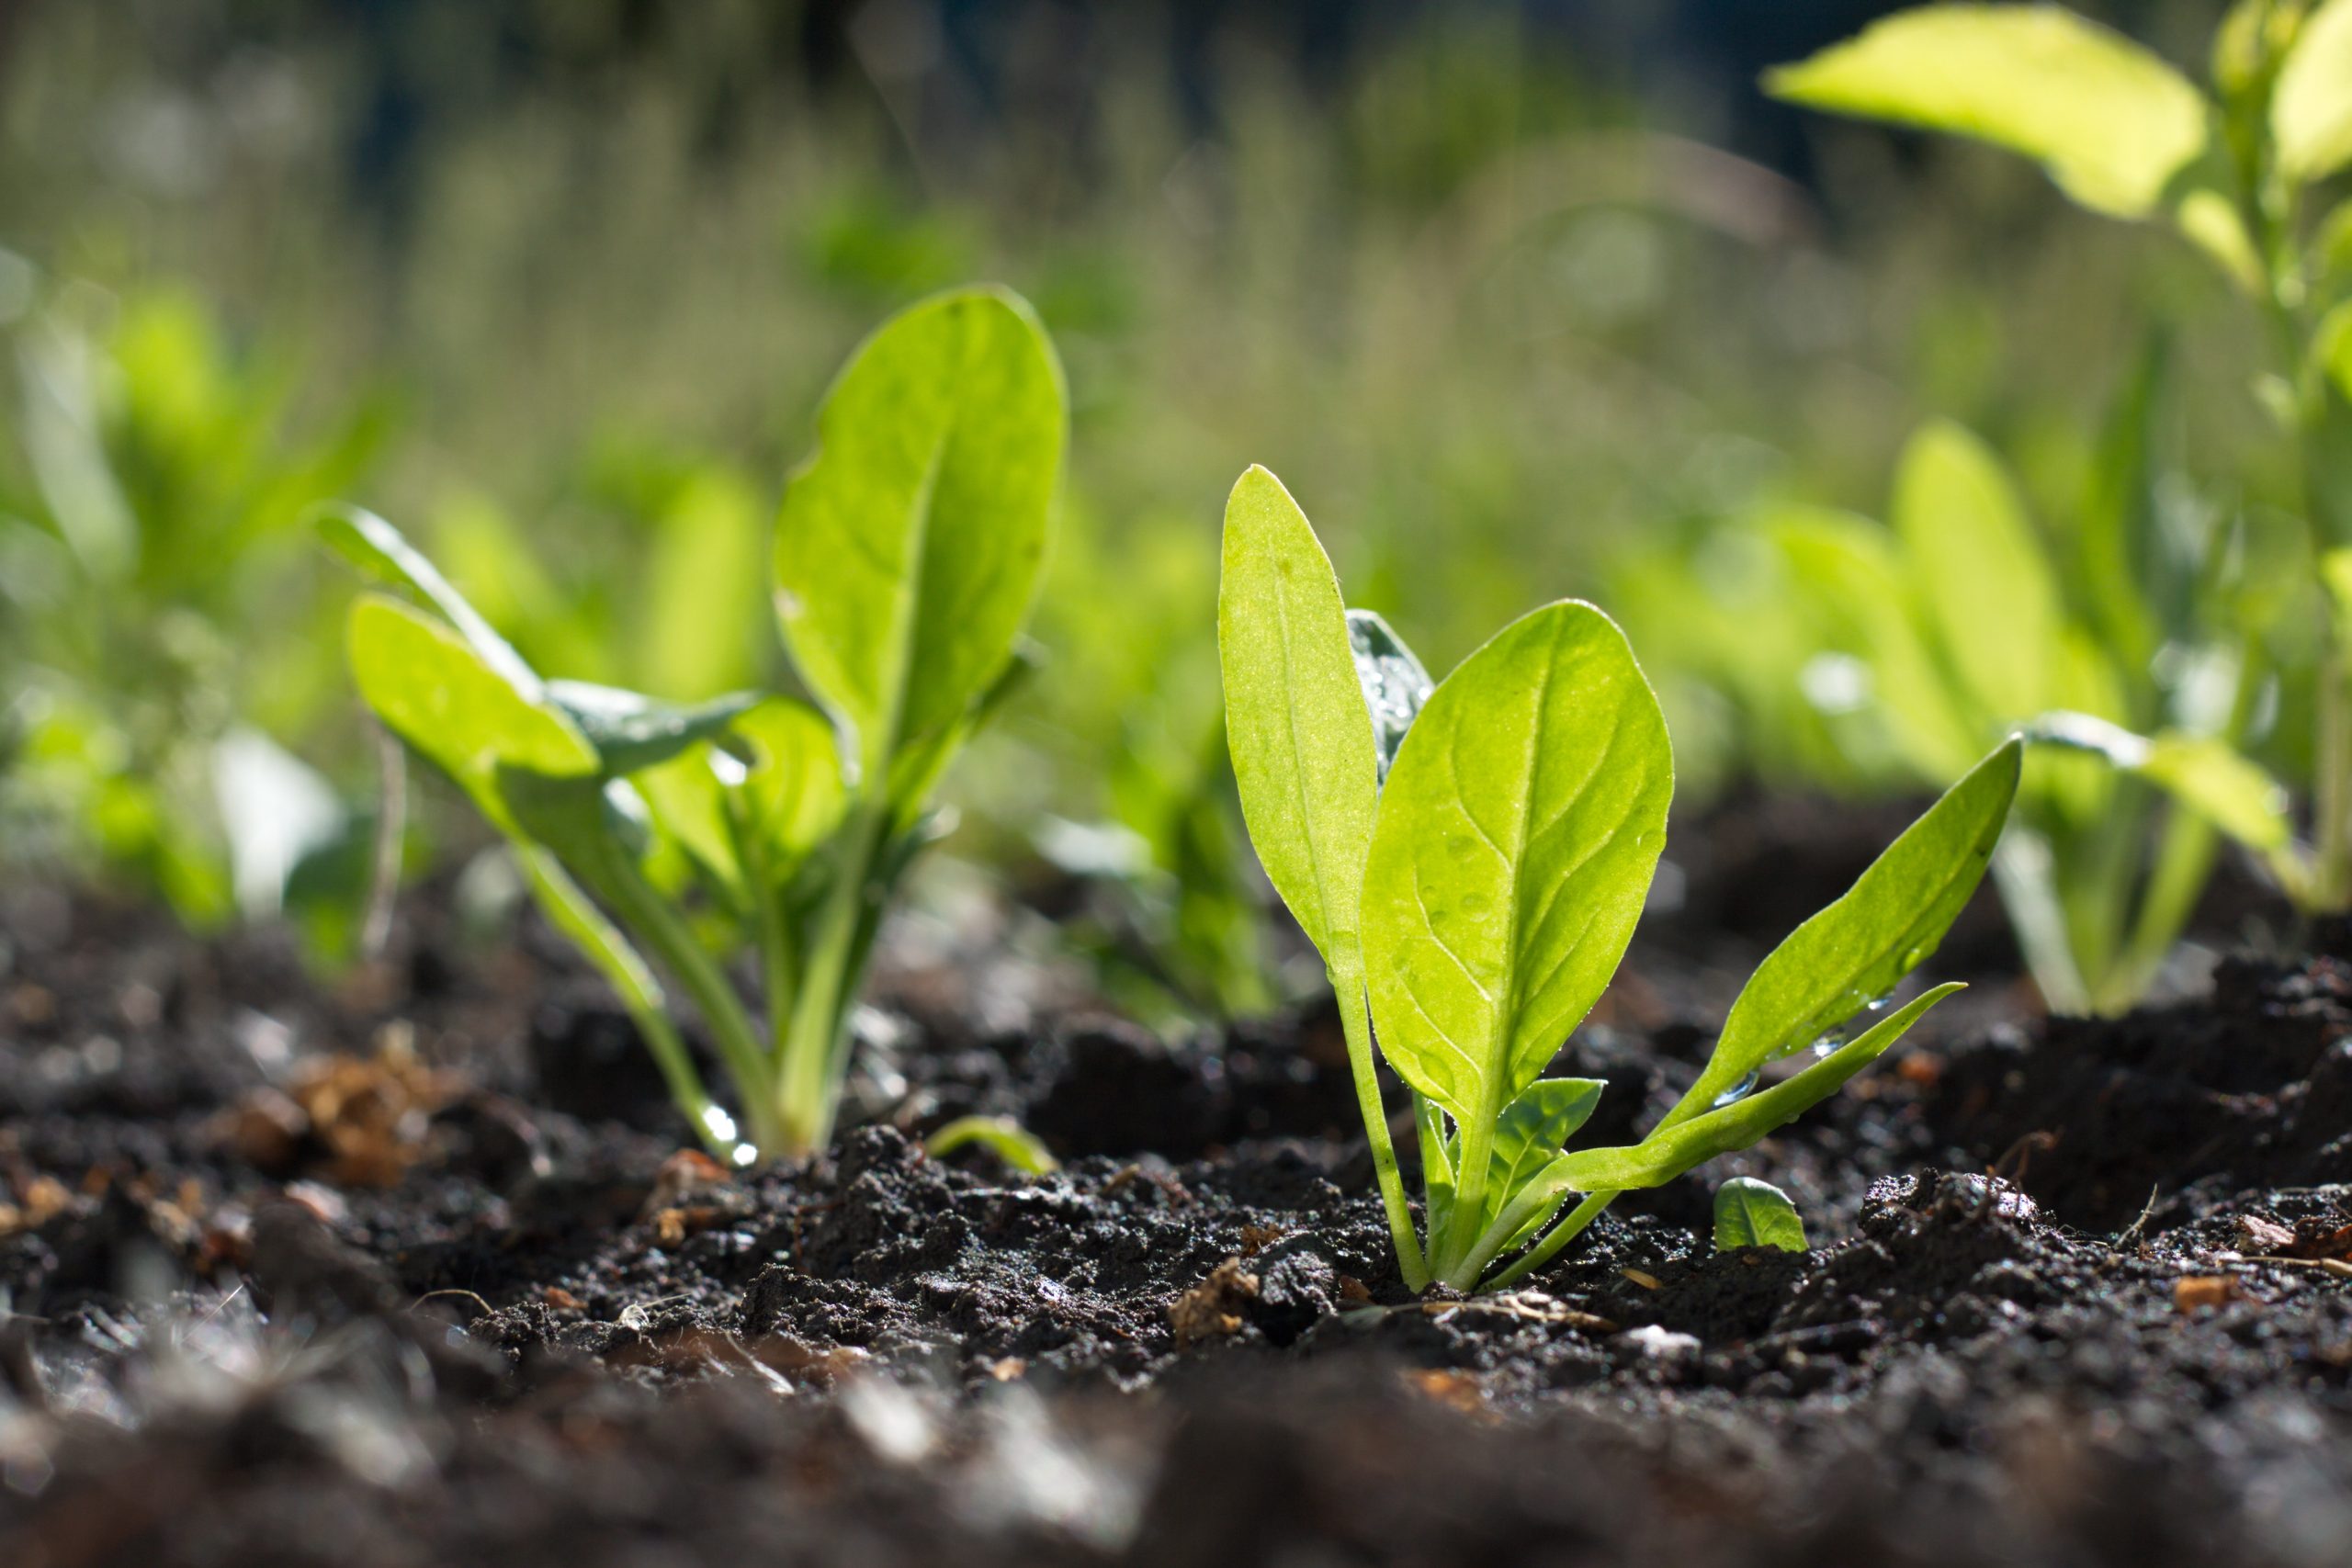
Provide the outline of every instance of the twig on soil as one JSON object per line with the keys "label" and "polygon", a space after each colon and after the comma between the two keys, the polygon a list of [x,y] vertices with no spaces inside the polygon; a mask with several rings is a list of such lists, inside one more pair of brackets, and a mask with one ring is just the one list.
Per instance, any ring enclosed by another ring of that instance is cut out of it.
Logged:
{"label": "twig on soil", "polygon": [[483,1317],[494,1316],[496,1310],[484,1298],[475,1292],[460,1288],[444,1288],[426,1292],[411,1303],[408,1310],[412,1314],[426,1303],[442,1297],[460,1297],[472,1301],[480,1309],[480,1315]]}
{"label": "twig on soil", "polygon": [[1372,1305],[1345,1312],[1340,1316],[1352,1322],[1364,1323],[1398,1313],[1415,1312],[1440,1320],[1459,1312],[1476,1312],[1508,1316],[1525,1321],[1557,1324],[1592,1332],[1615,1333],[1623,1326],[1613,1321],[1569,1307],[1541,1292],[1514,1292],[1502,1294],[1455,1300],[1417,1302],[1396,1305]]}
{"label": "twig on soil", "polygon": [[2149,1199],[2132,1224],[2115,1237],[2109,1244],[2110,1249],[2119,1253],[2124,1251],[2128,1246],[2137,1251],[2143,1246],[2141,1238],[2159,1201],[2160,1186],[2152,1186]]}
{"label": "twig on soil", "polygon": [[2352,1262],[2333,1258],[2302,1258],[2276,1256],[2245,1257],[2241,1260],[2245,1263],[2318,1269],[2333,1278],[2352,1280]]}

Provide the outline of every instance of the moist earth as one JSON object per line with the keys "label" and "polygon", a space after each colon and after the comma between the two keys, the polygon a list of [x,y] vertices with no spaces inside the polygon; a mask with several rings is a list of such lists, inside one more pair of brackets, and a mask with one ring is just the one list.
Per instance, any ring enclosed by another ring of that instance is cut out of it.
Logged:
{"label": "moist earth", "polygon": [[[1980,983],[1855,1089],[1747,1154],[1617,1206],[1522,1292],[1495,1300],[1414,1300],[1391,1261],[1333,1019],[1315,1011],[1170,1044],[1095,1010],[1072,976],[1008,957],[1002,941],[895,942],[864,1026],[852,1132],[813,1165],[731,1173],[692,1153],[625,1022],[542,934],[491,942],[425,897],[392,960],[325,985],[267,933],[194,942],[89,897],[17,890],[0,914],[0,1562],[13,1565],[785,1562],[1453,1562],[2340,1564],[2352,1538],[2352,969],[2330,931],[2306,958],[2224,958],[2193,995],[2111,1021],[2035,1017],[1990,909],[1973,909],[1934,967]],[[1688,1083],[1747,963],[1862,863],[1869,833],[1832,815],[1813,838],[1754,813],[1709,833],[1611,995],[1553,1068],[1608,1080],[1589,1137],[1631,1137]],[[1715,1250],[1708,1235],[1711,1184],[1735,1173],[1779,1182],[1805,1213],[1813,1251]],[[921,1133],[968,1111],[1016,1115],[1056,1149],[1060,1171],[1023,1177],[980,1151],[928,1158]]]}

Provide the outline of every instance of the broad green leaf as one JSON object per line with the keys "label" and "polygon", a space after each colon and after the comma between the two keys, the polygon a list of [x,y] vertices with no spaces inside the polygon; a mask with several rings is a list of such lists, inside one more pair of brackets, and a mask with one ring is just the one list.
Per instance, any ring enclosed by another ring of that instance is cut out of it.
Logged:
{"label": "broad green leaf", "polygon": [[1364,701],[1374,726],[1378,782],[1384,782],[1407,733],[1435,685],[1416,655],[1376,613],[1352,608],[1345,612],[1351,645]]}
{"label": "broad green leaf", "polygon": [[481,799],[494,793],[494,772],[503,764],[551,776],[591,775],[599,769],[595,750],[564,715],[507,680],[464,637],[441,621],[398,600],[369,592],[354,603],[347,626],[349,660],[359,692],[390,729]]}
{"label": "broad green leaf", "polygon": [[1539,1075],[1608,984],[1630,939],[1663,844],[1673,773],[1670,747],[1656,698],[1618,627],[1592,605],[1566,601],[1540,609],[1506,627],[1438,686],[1408,737],[1382,795],[1363,883],[1363,930],[1373,1013],[1383,1051],[1402,1077],[1463,1122],[1492,1120]]}
{"label": "broad green leaf", "polygon": [[2139,735],[2094,716],[2070,712],[2043,715],[2026,733],[2034,743],[2094,753],[2120,772],[2145,778],[2223,832],[2260,852],[2283,849],[2293,837],[2288,790],[2258,765],[2222,739],[2168,731],[2151,737]]}
{"label": "broad green leaf", "polygon": [[1718,1250],[1762,1247],[1799,1253],[1808,1250],[1802,1217],[1792,1201],[1781,1189],[1755,1178],[1732,1178],[1718,1187],[1713,1202],[1714,1245]]}
{"label": "broad green leaf", "polygon": [[2006,727],[2052,706],[2052,669],[2061,656],[2063,609],[2052,563],[1999,460],[1976,436],[1948,422],[1933,422],[1913,437],[1899,462],[1892,522],[1907,552],[1914,584],[1955,671],[1987,717]]}
{"label": "broad green leaf", "polygon": [[1800,925],[1755,970],[1732,1008],[1715,1049],[1684,1103],[1706,1107],[1767,1062],[1813,1044],[1880,1002],[1934,950],[1982,882],[2018,788],[2022,746],[2015,739],[2002,746],[1957,784],[1880,855],[1844,895]]}
{"label": "broad green leaf", "polygon": [[896,316],[863,344],[830,391],[819,417],[820,448],[788,485],[777,527],[774,567],[784,637],[807,683],[854,735],[863,777],[881,780],[899,751],[957,725],[1004,669],[1035,593],[1062,457],[1066,418],[1061,371],[1033,313],[1014,295],[978,288],[935,297]]}
{"label": "broad green leaf", "polygon": [[625,689],[560,679],[547,683],[546,699],[564,712],[595,749],[606,774],[625,775],[666,761],[700,742],[724,734],[737,718],[762,700],[757,693],[737,693],[685,707]]}
{"label": "broad green leaf", "polygon": [[924,1153],[935,1158],[975,1143],[991,1151],[1008,1166],[1027,1175],[1045,1175],[1059,1169],[1058,1164],[1041,1140],[1009,1117],[973,1115],[952,1120],[931,1134],[924,1141]]}
{"label": "broad green leaf", "polygon": [[726,786],[720,770],[740,780],[744,764],[705,744],[632,773],[631,779],[658,827],[708,877],[714,880],[738,907],[746,902],[743,873],[729,821]]}
{"label": "broad green leaf", "polygon": [[1878,524],[1847,513],[1806,509],[1780,513],[1769,531],[1806,592],[1834,625],[1841,623],[1869,663],[1879,712],[1904,760],[1923,776],[1939,782],[1961,775],[1980,753],[1982,742],[1974,725],[1957,710],[1947,682],[1920,630],[1910,583],[1891,536]]}
{"label": "broad green leaf", "polygon": [[1272,473],[1254,465],[1238,481],[1227,504],[1218,600],[1218,637],[1228,744],[1245,822],[1270,880],[1306,935],[1328,959],[1355,942],[1379,783],[1374,727],[1363,694],[1337,578],[1306,518]]}
{"label": "broad green leaf", "polygon": [[356,507],[339,506],[322,509],[316,522],[322,539],[356,568],[386,587],[401,590],[430,605],[458,632],[485,665],[517,691],[536,696],[541,688],[538,676],[422,552],[416,549],[397,528],[377,515]]}
{"label": "broad green leaf", "polygon": [[2352,0],[2326,0],[2303,22],[2274,86],[2271,100],[2271,130],[2280,172],[2297,183],[2317,180],[2352,161]]}
{"label": "broad green leaf", "polygon": [[2051,5],[1953,5],[1917,7],[1883,19],[1804,62],[1767,73],[1768,91],[1810,107],[1973,137],[2035,158],[2067,194],[2086,207],[2120,217],[2142,217],[2154,209],[2173,175],[2199,152],[2207,141],[2207,105],[2196,87],[2161,59],[2118,33]]}
{"label": "broad green leaf", "polygon": [[1657,1186],[1717,1156],[1748,1147],[1839,1090],[1849,1079],[1893,1046],[1921,1015],[1964,986],[1949,982],[1926,992],[1828,1056],[1786,1080],[1690,1120],[1661,1126],[1637,1145],[1577,1150],[1555,1162],[1538,1179],[1558,1190],[1589,1192],[1630,1190]]}

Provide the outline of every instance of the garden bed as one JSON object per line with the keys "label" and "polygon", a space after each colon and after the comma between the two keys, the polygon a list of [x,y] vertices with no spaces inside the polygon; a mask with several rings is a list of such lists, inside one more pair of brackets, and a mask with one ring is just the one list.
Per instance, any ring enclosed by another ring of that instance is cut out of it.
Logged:
{"label": "garden bed", "polygon": [[[91,901],[17,892],[6,908],[0,1290],[6,1292],[0,1558],[11,1564],[780,1562],[1455,1562],[2335,1563],[2352,1531],[2352,972],[2341,958],[2224,960],[2201,994],[2108,1023],[2033,1019],[1989,909],[1964,920],[1934,969],[1981,982],[1885,1066],[1758,1148],[1619,1205],[1523,1292],[1487,1302],[1413,1301],[1396,1276],[1331,1020],[1298,1017],[1170,1048],[1092,1008],[1068,978],[1007,959],[918,959],[901,943],[880,978],[857,1126],[818,1165],[729,1178],[679,1152],[684,1132],[620,1018],[550,945],[472,942],[429,900],[390,965],[322,989],[268,936],[192,944]],[[1680,836],[1680,909],[1661,910],[1597,1016],[1553,1070],[1607,1078],[1594,1134],[1616,1141],[1671,1103],[1754,953],[1867,859],[1882,824],[1776,802]],[[1813,1252],[1713,1251],[1707,1191],[1736,1171],[1780,1183],[1807,1216]],[[913,1134],[970,1110],[1018,1115],[1065,1159],[1058,1175],[1020,1177],[981,1151],[931,1160]]]}

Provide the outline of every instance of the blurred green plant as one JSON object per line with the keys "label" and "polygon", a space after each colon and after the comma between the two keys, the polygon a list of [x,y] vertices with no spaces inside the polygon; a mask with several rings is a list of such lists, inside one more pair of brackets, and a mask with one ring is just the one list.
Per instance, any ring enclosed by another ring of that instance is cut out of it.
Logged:
{"label": "blurred green plant", "polygon": [[194,295],[171,288],[113,296],[86,284],[45,280],[18,259],[0,254],[0,292],[15,378],[12,450],[0,462],[0,655],[11,687],[0,723],[0,784],[13,857],[39,858],[40,845],[69,864],[126,877],[160,896],[192,926],[277,912],[304,857],[333,849],[350,826],[330,784],[268,736],[301,733],[324,697],[300,582],[299,525],[307,507],[359,481],[382,443],[392,410],[385,397],[359,397],[322,421],[313,413],[299,361],[280,352],[241,352]]}
{"label": "blurred green plant", "polygon": [[[326,539],[383,588],[353,605],[348,637],[353,679],[385,726],[454,782],[512,847],[542,908],[617,990],[697,1134],[724,1157],[805,1157],[828,1145],[851,1051],[850,1017],[891,893],[936,829],[927,803],[951,758],[991,716],[1025,666],[1018,643],[1034,599],[1060,479],[1066,405],[1059,365],[1026,304],[1000,290],[944,294],[893,317],[852,356],[819,413],[819,448],[788,484],[775,536],[771,584],[785,642],[811,701],[753,690],[685,706],[605,684],[543,680],[431,563],[380,518],[343,512],[325,520]],[[712,1100],[667,1012],[657,964],[693,1001],[734,1084],[741,1125]],[[705,938],[715,923],[719,953],[748,949],[758,956],[765,1032]]]}
{"label": "blurred green plant", "polygon": [[[2115,1010],[2136,1000],[2189,913],[2211,865],[2213,828],[2245,841],[2302,909],[2352,908],[2352,445],[2346,442],[2352,336],[2352,208],[2321,212],[2321,185],[2352,160],[2352,1],[2239,0],[2222,22],[2212,51],[2210,95],[2132,40],[2053,6],[1960,5],[1907,11],[1767,80],[1774,92],[1802,104],[1971,136],[2033,157],[2077,203],[2112,218],[2165,220],[2213,261],[2265,321],[2273,361],[2253,392],[2295,450],[2303,547],[2281,551],[2255,517],[2207,542],[2187,612],[2173,611],[2149,568],[2163,554],[2146,518],[2126,503],[2145,455],[2126,433],[2075,535],[2078,556],[2064,585],[1996,463],[1973,438],[1936,426],[1916,441],[1896,485],[1897,551],[1834,523],[1787,530],[1814,581],[1831,583],[1868,637],[1897,746],[1928,778],[1949,777],[1962,747],[1991,724],[2026,724],[2030,736],[2168,793],[2180,807],[2157,836],[2106,781],[2057,756],[2040,760],[2001,865],[2001,888],[2034,971],[2054,1008]],[[2312,842],[2297,842],[2286,795],[2238,750],[2270,675],[2265,654],[2301,647],[2311,663]],[[2305,639],[2279,626],[2301,603],[2317,629]],[[2302,589],[2281,585],[2278,561],[2299,554]]]}

